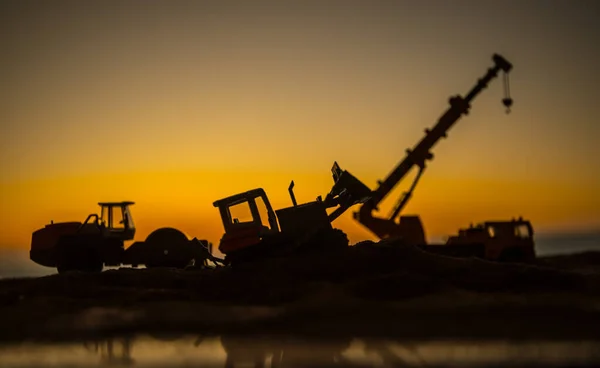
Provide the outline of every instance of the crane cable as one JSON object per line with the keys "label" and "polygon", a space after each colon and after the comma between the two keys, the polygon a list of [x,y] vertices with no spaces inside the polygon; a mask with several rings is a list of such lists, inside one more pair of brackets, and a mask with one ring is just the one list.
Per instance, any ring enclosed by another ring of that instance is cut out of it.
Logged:
{"label": "crane cable", "polygon": [[502,101],[502,102],[506,108],[506,112],[508,115],[511,111],[510,108],[512,106],[513,100],[510,96],[510,91],[509,76],[507,72],[503,72],[504,81],[503,79],[504,85],[504,97]]}

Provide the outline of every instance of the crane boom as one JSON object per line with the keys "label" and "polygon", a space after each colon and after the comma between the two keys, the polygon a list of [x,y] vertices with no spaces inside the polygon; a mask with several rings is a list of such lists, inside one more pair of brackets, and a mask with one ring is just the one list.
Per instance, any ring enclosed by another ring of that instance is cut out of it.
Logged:
{"label": "crane boom", "polygon": [[446,137],[447,132],[460,118],[464,114],[468,114],[470,104],[477,95],[484,89],[485,89],[490,81],[495,78],[500,70],[507,72],[512,68],[511,64],[499,55],[494,55],[495,66],[489,69],[485,76],[479,80],[475,87],[469,92],[465,98],[458,96],[451,97],[449,101],[450,107],[442,116],[432,130],[425,129],[426,136],[411,150],[407,150],[407,155],[381,183],[373,193],[371,200],[363,205],[364,210],[376,210],[378,205],[408,173],[415,165],[423,169],[427,160],[431,160],[434,156],[429,152],[439,140]]}
{"label": "crane boom", "polygon": [[[497,76],[500,71],[504,71],[505,91],[505,97],[502,101],[509,113],[512,102],[508,89],[508,73],[512,68],[512,64],[499,54],[493,54],[492,59],[494,64],[464,98],[459,95],[454,96],[449,99],[450,107],[439,119],[434,128],[425,130],[425,135],[421,140],[412,150],[408,149],[405,157],[390,173],[384,180],[378,182],[378,187],[372,191],[365,185],[348,172],[340,169],[336,161],[332,170],[335,184],[332,190],[327,196],[325,201],[328,207],[339,206],[330,216],[331,220],[335,219],[350,207],[356,204],[361,204],[359,211],[354,213],[354,218],[376,235],[381,239],[400,236],[410,239],[415,243],[425,243],[425,237],[420,220],[417,216],[402,216],[399,224],[395,220],[410,198],[415,187],[426,165],[426,161],[433,159],[433,155],[430,151],[440,139],[446,137],[449,130],[462,116],[468,114],[472,102],[488,85]],[[415,166],[419,168],[419,172],[409,190],[400,200],[389,218],[374,217],[373,212],[378,210],[378,206],[390,193],[394,188]]]}

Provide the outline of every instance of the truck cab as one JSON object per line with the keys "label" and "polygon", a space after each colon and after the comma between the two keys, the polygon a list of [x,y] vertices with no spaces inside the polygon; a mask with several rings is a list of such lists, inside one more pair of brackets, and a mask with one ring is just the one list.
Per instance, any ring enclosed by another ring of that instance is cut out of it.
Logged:
{"label": "truck cab", "polygon": [[533,227],[529,221],[520,218],[509,221],[487,221],[465,229],[460,229],[458,235],[449,237],[445,246],[460,246],[470,244],[479,244],[483,245],[484,258],[491,260],[506,261],[528,261],[535,258],[535,252],[533,236]]}

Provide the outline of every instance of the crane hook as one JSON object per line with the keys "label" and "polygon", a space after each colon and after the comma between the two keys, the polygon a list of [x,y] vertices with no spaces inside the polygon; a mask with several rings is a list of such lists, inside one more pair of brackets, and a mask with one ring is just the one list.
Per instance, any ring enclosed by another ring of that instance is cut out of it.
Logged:
{"label": "crane hook", "polygon": [[508,73],[504,71],[503,76],[504,74],[504,92],[505,96],[502,100],[503,105],[506,107],[506,113],[509,114],[511,110],[510,109],[513,103],[513,99],[510,96],[510,89]]}

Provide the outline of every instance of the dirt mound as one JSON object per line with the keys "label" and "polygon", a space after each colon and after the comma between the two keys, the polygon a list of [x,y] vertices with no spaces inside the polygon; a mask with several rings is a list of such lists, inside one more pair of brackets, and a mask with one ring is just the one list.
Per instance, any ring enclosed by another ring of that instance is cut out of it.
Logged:
{"label": "dirt mound", "polygon": [[316,284],[324,282],[338,284],[350,294],[363,298],[382,300],[397,300],[445,290],[458,289],[477,292],[534,293],[561,292],[597,293],[598,275],[583,275],[546,266],[517,264],[503,264],[474,259],[458,259],[426,253],[416,248],[403,246],[392,242],[380,242],[315,256],[306,255],[292,258],[270,258],[248,264],[241,267],[210,270],[185,271],[172,269],[136,270],[128,269],[106,271],[100,274],[72,273],[25,280],[7,280],[0,283],[3,298],[43,295],[95,300],[102,303],[171,299],[260,304],[279,304],[293,301],[310,293]]}
{"label": "dirt mound", "polygon": [[247,283],[274,286],[281,284],[290,287],[301,283],[325,281],[343,284],[365,297],[390,300],[448,289],[460,289],[479,292],[539,293],[552,292],[572,292],[595,293],[597,277],[586,277],[579,274],[537,265],[496,263],[477,259],[453,258],[433,254],[392,242],[378,242],[359,247],[348,248],[346,252],[325,254],[319,257],[310,257],[279,259],[271,259],[249,265],[241,270],[233,270],[232,274],[243,274]]}
{"label": "dirt mound", "polygon": [[569,270],[584,273],[600,273],[600,252],[594,251],[587,251],[587,252],[549,256],[541,258],[537,261],[537,265],[548,267],[565,270]]}
{"label": "dirt mound", "polygon": [[[0,325],[8,326],[0,335],[0,340],[71,334],[81,329],[82,319],[89,325],[90,311],[114,311],[115,316],[131,316],[131,321],[118,321],[113,315],[102,317],[125,328],[158,331],[185,329],[224,331],[266,330],[279,333],[305,330],[322,335],[326,325],[328,333],[353,333],[359,329],[364,333],[383,334],[394,323],[394,334],[418,335],[439,334],[444,323],[447,335],[474,334],[474,327],[495,324],[496,331],[479,330],[480,336],[505,329],[506,336],[529,320],[543,337],[553,331],[557,336],[564,332],[553,321],[567,319],[572,326],[576,316],[579,320],[571,334],[581,334],[600,319],[595,306],[600,295],[599,273],[582,273],[551,266],[553,261],[534,265],[497,263],[474,259],[460,259],[431,254],[392,242],[380,242],[353,247],[340,251],[287,258],[264,259],[241,267],[200,270],[150,269],[135,270],[131,269],[110,270],[98,274],[72,273],[35,278],[0,281]],[[250,305],[266,308],[253,328],[245,318],[252,315]],[[464,320],[480,321],[465,331]],[[96,324],[85,333],[97,334]]]}

